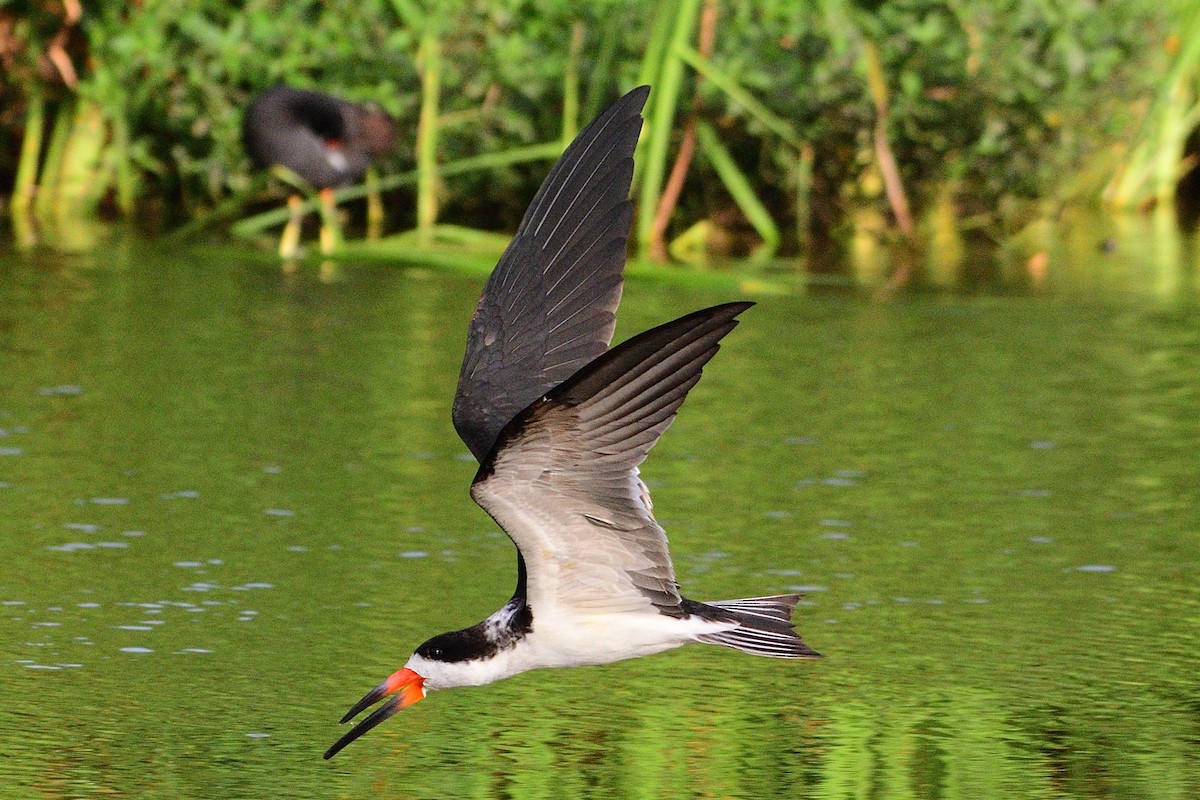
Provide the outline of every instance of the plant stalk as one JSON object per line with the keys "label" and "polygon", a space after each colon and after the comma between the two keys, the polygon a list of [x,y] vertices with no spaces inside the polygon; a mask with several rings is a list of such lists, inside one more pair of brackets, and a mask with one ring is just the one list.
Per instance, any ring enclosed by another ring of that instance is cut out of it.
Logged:
{"label": "plant stalk", "polygon": [[754,260],[764,260],[770,258],[778,248],[780,237],[778,228],[767,209],[754,192],[752,184],[721,142],[718,135],[711,125],[704,121],[698,121],[695,129],[700,146],[709,162],[736,203],[763,241],[763,245],[754,254]]}
{"label": "plant stalk", "polygon": [[646,164],[638,197],[638,246],[643,257],[648,256],[656,211],[666,169],[666,162],[676,110],[683,80],[684,64],[677,54],[678,47],[683,46],[690,38],[698,12],[700,0],[680,0],[672,31],[671,48],[666,52],[658,84],[655,88],[649,124],[649,139],[644,160]]}
{"label": "plant stalk", "polygon": [[428,31],[422,37],[419,60],[422,79],[422,100],[418,125],[417,144],[417,229],[420,233],[418,240],[425,244],[432,242],[432,231],[437,219],[439,182],[437,158],[441,42],[436,32]]}
{"label": "plant stalk", "polygon": [[580,81],[579,68],[584,41],[584,27],[582,21],[578,20],[573,23],[564,81],[564,92],[562,122],[562,140],[564,149],[573,140],[578,130],[580,98]]}
{"label": "plant stalk", "polygon": [[[697,79],[693,95],[690,114],[685,124],[678,152],[656,210],[647,251],[650,259],[659,263],[667,263],[668,256],[664,241],[669,223],[686,180],[695,151],[695,126],[700,110],[699,79]],[[716,0],[704,0],[704,5],[700,18],[700,28],[698,36],[699,53],[706,59],[710,56],[714,47],[718,6]]]}
{"label": "plant stalk", "polygon": [[38,164],[45,128],[45,101],[39,85],[35,83],[30,88],[27,100],[27,111],[16,177],[10,202],[11,211],[15,215],[28,215],[37,189]]}

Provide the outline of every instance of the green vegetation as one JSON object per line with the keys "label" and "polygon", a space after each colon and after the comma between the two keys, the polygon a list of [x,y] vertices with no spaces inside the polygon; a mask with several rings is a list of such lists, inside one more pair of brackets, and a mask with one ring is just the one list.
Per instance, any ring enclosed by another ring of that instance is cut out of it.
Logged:
{"label": "green vegetation", "polygon": [[[0,5],[0,180],[20,243],[61,243],[96,218],[133,217],[155,231],[195,232],[235,224],[235,233],[253,236],[289,218],[280,193],[252,171],[239,139],[242,111],[256,92],[279,81],[381,105],[400,122],[401,143],[379,169],[388,229],[415,229],[420,247],[441,242],[440,222],[500,232],[513,229],[550,160],[582,124],[622,91],[644,81],[654,84],[635,179],[637,250],[645,260],[710,264],[730,256],[764,264],[779,256],[845,253],[905,280],[912,265],[928,274],[958,270],[956,263],[930,264],[931,231],[959,230],[958,257],[1002,240],[1067,204],[1106,201],[1118,208],[1168,206],[1182,172],[1196,165],[1186,140],[1200,125],[1200,12],[1193,3],[1122,0],[1095,5],[1071,0],[916,0],[731,3],[712,0],[597,2],[584,7],[550,0],[461,0],[437,4],[408,0],[252,0],[248,2],[156,0],[133,4],[33,1]],[[383,228],[377,204],[364,214],[355,203],[349,210]],[[341,202],[367,194],[354,186],[337,193]]]}
{"label": "green vegetation", "polygon": [[1182,168],[1194,168],[1198,153],[1191,154],[1189,164],[1183,160],[1187,138],[1200,126],[1200,5],[1196,5],[1183,23],[1180,34],[1167,39],[1166,46],[1175,53],[1173,62],[1144,120],[1135,146],[1127,163],[1119,170],[1107,192],[1109,199],[1118,206],[1127,206],[1146,202],[1151,197],[1160,204],[1172,201]]}

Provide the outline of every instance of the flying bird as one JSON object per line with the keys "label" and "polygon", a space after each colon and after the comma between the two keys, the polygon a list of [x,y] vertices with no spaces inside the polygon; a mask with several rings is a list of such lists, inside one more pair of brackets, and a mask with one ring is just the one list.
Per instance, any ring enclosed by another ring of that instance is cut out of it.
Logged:
{"label": "flying bird", "polygon": [[654,518],[649,493],[637,469],[672,419],[749,302],[728,303],[697,311],[640,334],[610,349],[631,220],[630,188],[634,153],[649,86],[630,91],[581,131],[548,174],[487,283],[471,321],[453,411],[454,427],[481,464],[471,487],[472,498],[505,530],[518,549],[516,591],[500,610],[470,628],[434,636],[416,649],[405,665],[364,696],[342,719],[343,724],[378,702],[392,696],[330,747],[325,759],[432,690],[487,684],[531,669],[599,664],[647,655],[694,642],[722,645],[756,655],[790,658],[819,658],[794,631],[791,620],[799,594],[709,602],[695,602],[680,594],[663,529]]}

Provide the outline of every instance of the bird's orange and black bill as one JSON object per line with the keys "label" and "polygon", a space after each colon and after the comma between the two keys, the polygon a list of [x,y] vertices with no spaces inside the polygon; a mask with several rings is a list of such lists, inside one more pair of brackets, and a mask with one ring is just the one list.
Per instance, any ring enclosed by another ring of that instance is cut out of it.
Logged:
{"label": "bird's orange and black bill", "polygon": [[405,668],[398,671],[369,692],[349,710],[340,723],[346,723],[370,706],[398,690],[399,694],[377,709],[347,732],[324,753],[324,759],[328,760],[350,743],[406,707],[425,697],[424,678],[412,670]]}

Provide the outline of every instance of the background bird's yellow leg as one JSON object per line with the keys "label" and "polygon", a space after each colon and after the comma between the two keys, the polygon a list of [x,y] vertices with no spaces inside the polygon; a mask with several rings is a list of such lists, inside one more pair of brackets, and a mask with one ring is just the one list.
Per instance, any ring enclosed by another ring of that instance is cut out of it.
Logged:
{"label": "background bird's yellow leg", "polygon": [[331,254],[341,246],[343,241],[340,222],[337,212],[333,190],[327,188],[320,190],[320,211],[322,222],[320,234],[320,246],[322,254]]}
{"label": "background bird's yellow leg", "polygon": [[297,195],[291,195],[288,199],[289,218],[283,230],[279,245],[279,256],[284,259],[293,259],[298,255],[301,231],[302,210],[303,200]]}

